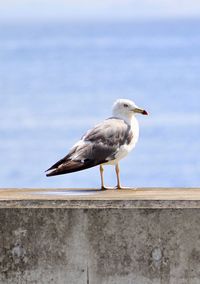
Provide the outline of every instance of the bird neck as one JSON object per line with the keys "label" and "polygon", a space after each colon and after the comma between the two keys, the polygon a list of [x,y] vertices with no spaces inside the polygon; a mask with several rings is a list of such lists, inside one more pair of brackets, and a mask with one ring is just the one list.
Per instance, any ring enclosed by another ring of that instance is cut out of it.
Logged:
{"label": "bird neck", "polygon": [[131,114],[129,115],[117,114],[116,117],[120,119],[123,119],[127,124],[131,125],[133,121],[137,120],[136,119],[135,116]]}

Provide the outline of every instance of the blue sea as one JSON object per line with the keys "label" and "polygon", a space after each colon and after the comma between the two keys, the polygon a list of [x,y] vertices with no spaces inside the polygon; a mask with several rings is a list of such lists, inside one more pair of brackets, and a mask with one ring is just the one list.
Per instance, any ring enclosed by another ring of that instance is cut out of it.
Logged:
{"label": "blue sea", "polygon": [[[96,187],[100,187],[99,167],[71,174],[47,178],[43,172],[59,159],[66,155],[71,146],[92,126],[110,116],[113,102],[118,98],[126,98],[134,100],[136,104],[148,111],[150,116],[138,116],[140,127],[140,139],[134,151],[121,162],[121,179],[123,185],[137,187],[193,187],[200,186],[200,20],[196,19],[175,20],[143,21],[131,22],[92,22],[0,23],[0,155],[1,159],[0,180],[0,187]],[[115,172],[113,167],[107,166],[105,170],[106,185],[116,186]]]}

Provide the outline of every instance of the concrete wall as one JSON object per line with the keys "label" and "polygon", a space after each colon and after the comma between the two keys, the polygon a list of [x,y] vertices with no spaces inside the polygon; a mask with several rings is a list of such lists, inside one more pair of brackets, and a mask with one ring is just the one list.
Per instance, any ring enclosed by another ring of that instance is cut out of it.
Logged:
{"label": "concrete wall", "polygon": [[16,208],[0,209],[0,283],[8,284],[19,283],[29,283],[90,284],[200,284],[200,209],[139,209],[135,208],[125,209],[76,209],[56,208],[50,209],[36,208],[26,208],[22,209]]}

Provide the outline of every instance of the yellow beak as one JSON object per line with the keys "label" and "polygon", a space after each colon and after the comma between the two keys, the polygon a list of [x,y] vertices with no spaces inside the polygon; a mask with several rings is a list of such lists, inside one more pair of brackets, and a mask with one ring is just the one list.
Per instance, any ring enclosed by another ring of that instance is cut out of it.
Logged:
{"label": "yellow beak", "polygon": [[144,115],[148,115],[148,112],[146,110],[138,108],[134,108],[133,110],[135,113],[139,113]]}

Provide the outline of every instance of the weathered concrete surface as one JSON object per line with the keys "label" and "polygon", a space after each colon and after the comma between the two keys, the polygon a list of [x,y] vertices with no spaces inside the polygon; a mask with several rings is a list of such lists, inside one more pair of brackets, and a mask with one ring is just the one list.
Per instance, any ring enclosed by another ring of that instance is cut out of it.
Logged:
{"label": "weathered concrete surface", "polygon": [[102,191],[98,189],[0,189],[0,208],[80,208],[154,208],[200,208],[200,188],[132,188],[124,190],[106,190]]}
{"label": "weathered concrete surface", "polygon": [[120,209],[107,208],[103,209],[95,208],[91,209],[53,208],[6,208],[0,209],[0,283],[9,284],[18,283],[22,284],[29,283],[90,284],[200,284],[200,208],[171,209],[133,208]]}

